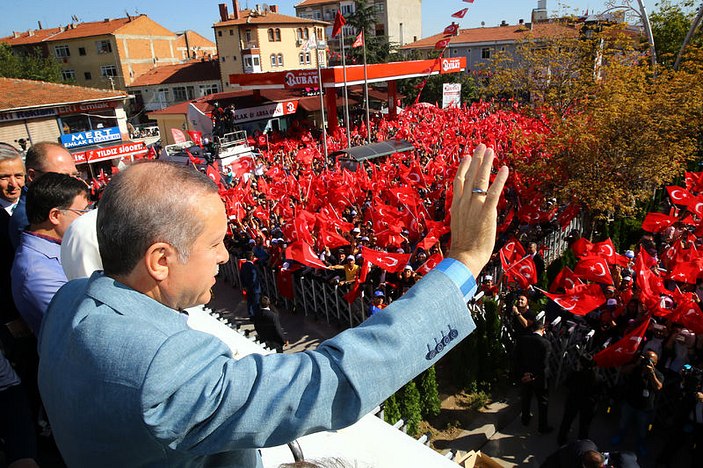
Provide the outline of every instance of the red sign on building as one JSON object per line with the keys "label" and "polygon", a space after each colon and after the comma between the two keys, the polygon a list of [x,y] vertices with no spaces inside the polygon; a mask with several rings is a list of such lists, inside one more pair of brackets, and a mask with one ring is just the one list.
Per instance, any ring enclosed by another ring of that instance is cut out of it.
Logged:
{"label": "red sign on building", "polygon": [[59,107],[58,112],[60,115],[78,113],[104,110],[111,109],[115,107],[115,103],[111,102],[97,102],[93,103],[87,103],[71,104]]}
{"label": "red sign on building", "polygon": [[80,164],[88,162],[94,162],[122,157],[128,157],[143,156],[147,154],[148,150],[144,142],[128,142],[119,145],[101,148],[93,149],[85,151],[72,153],[76,164]]}
{"label": "red sign on building", "polygon": [[440,72],[441,74],[458,72],[466,68],[465,61],[465,57],[455,57],[451,58],[443,58],[441,61],[441,67]]}
{"label": "red sign on building", "polygon": [[284,84],[286,89],[314,88],[319,87],[318,75],[316,70],[295,70],[284,73]]}

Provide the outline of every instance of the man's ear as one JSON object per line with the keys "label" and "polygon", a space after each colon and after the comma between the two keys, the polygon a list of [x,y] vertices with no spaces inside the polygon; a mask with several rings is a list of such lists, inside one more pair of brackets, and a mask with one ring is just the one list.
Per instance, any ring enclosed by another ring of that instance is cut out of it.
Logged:
{"label": "man's ear", "polygon": [[144,263],[147,273],[156,281],[162,281],[168,279],[169,266],[173,261],[177,261],[177,252],[174,247],[167,243],[162,242],[158,242],[153,244],[148,248],[144,257]]}
{"label": "man's ear", "polygon": [[58,226],[60,221],[59,218],[62,214],[60,209],[55,207],[50,210],[48,216],[48,220],[54,227]]}
{"label": "man's ear", "polygon": [[32,168],[28,168],[26,172],[26,177],[30,183],[31,182],[34,181],[38,174],[36,170]]}

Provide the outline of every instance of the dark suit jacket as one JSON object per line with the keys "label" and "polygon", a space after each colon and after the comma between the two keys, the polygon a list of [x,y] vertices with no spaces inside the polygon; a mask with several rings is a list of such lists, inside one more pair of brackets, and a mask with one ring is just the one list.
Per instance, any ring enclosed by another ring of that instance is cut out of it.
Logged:
{"label": "dark suit jacket", "polygon": [[261,285],[257,270],[255,265],[251,261],[247,261],[242,264],[240,273],[240,277],[243,287],[247,289],[250,292],[257,293],[261,293]]}
{"label": "dark suit jacket", "polygon": [[10,216],[5,209],[0,208],[0,325],[17,318],[18,316],[11,293],[11,277],[10,273],[14,257],[14,250],[12,247],[8,233],[9,227]]}
{"label": "dark suit jacket", "polygon": [[273,311],[269,308],[261,308],[256,312],[254,323],[256,332],[260,340],[265,343],[273,343],[277,346],[282,346],[285,342],[285,333],[281,326],[278,313]]}
{"label": "dark suit jacket", "polygon": [[561,447],[547,458],[540,466],[540,468],[578,468],[582,467],[582,458],[585,453],[589,451],[598,451],[598,447],[591,440],[586,439],[582,440],[577,440]]}
{"label": "dark suit jacket", "polygon": [[537,382],[546,386],[548,377],[549,367],[549,360],[551,352],[551,344],[548,339],[536,333],[530,333],[519,338],[515,351],[516,364],[516,368],[518,378],[522,377],[523,374],[528,372],[534,375]]}

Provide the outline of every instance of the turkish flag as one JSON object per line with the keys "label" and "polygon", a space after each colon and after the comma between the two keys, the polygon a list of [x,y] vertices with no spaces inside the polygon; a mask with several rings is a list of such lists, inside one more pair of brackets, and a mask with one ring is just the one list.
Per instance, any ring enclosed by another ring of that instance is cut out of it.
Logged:
{"label": "turkish flag", "polygon": [[666,189],[673,204],[678,205],[688,206],[693,197],[685,188],[677,186],[667,186]]}
{"label": "turkish flag", "polygon": [[418,267],[417,272],[422,275],[425,275],[440,263],[444,258],[441,252],[438,252],[428,258],[425,263]]}
{"label": "turkish flag", "polygon": [[459,29],[459,25],[454,23],[451,24],[444,29],[443,34],[445,36],[452,36],[456,35]]}
{"label": "turkish flag", "polygon": [[513,263],[509,268],[504,270],[505,275],[509,281],[513,280],[517,282],[521,288],[526,289],[531,285],[536,284],[538,279],[537,276],[536,267],[533,258],[528,255]]}
{"label": "turkish flag", "polygon": [[357,36],[352,44],[351,48],[355,48],[362,47],[364,44],[364,34],[363,29]]}
{"label": "turkish flag", "polygon": [[201,147],[202,147],[202,132],[198,131],[189,130],[187,132],[190,137],[191,141],[192,141],[197,145]]}
{"label": "turkish flag", "polygon": [[295,293],[293,273],[297,268],[292,268],[282,269],[276,269],[276,283],[279,294],[286,298],[293,301],[295,297]]}
{"label": "turkish flag", "polygon": [[571,246],[571,248],[575,256],[579,257],[587,255],[593,250],[593,244],[584,237],[581,237],[575,241]]}
{"label": "turkish flag", "polygon": [[285,253],[287,259],[296,261],[306,266],[318,269],[327,269],[327,266],[318,257],[312,249],[310,245],[301,241],[297,241],[287,247]]}
{"label": "turkish flag", "polygon": [[185,135],[181,130],[176,128],[172,128],[171,130],[172,136],[174,140],[174,143],[178,144],[180,143],[184,143],[188,141]]}
{"label": "turkish flag", "polygon": [[647,214],[642,224],[642,229],[648,232],[657,233],[662,231],[669,226],[676,222],[676,218],[662,213],[651,212]]}
{"label": "turkish flag", "polygon": [[626,257],[617,253],[611,239],[609,238],[603,241],[593,244],[593,252],[605,258],[609,265],[616,265],[627,266],[629,263],[629,259]]}
{"label": "turkish flag", "polygon": [[565,310],[575,315],[583,316],[604,304],[606,300],[600,285],[591,283],[593,284],[584,284],[578,285],[564,294],[553,294],[548,292],[542,291],[547,297]]}
{"label": "turkish flag", "polygon": [[208,165],[206,170],[206,174],[218,187],[218,188],[222,189],[223,187],[220,173],[212,165]]}
{"label": "turkish flag", "polygon": [[346,23],[346,21],[340,10],[338,10],[335,19],[332,31],[331,37],[335,37],[341,33],[342,29],[342,28]]}
{"label": "turkish flag", "polygon": [[350,291],[343,295],[344,300],[350,304],[352,304],[356,300],[361,292],[361,288],[366,281],[367,276],[370,269],[371,263],[365,260],[364,261],[361,267],[360,272],[356,279],[354,284],[350,290]]}
{"label": "turkish flag", "polygon": [[448,37],[447,39],[443,39],[435,43],[434,48],[436,50],[440,50],[444,49],[449,45],[450,41],[450,40]]}
{"label": "turkish flag", "polygon": [[589,255],[580,259],[574,269],[574,273],[582,278],[587,280],[605,284],[613,284],[613,280],[607,263],[605,259],[596,255]]}
{"label": "turkish flag", "polygon": [[333,230],[321,229],[318,238],[318,243],[320,244],[321,248],[328,247],[331,249],[337,249],[337,248],[350,245],[350,242],[346,239]]}
{"label": "turkish flag", "polygon": [[572,202],[560,213],[557,216],[557,220],[562,229],[563,230],[567,228],[571,222],[579,213],[581,209],[578,203]]}
{"label": "turkish flag", "polygon": [[185,149],[185,151],[188,156],[190,161],[193,165],[198,165],[203,164],[206,162],[204,160],[196,157],[187,149]]}
{"label": "turkish flag", "polygon": [[397,254],[379,251],[365,247],[362,247],[362,255],[365,260],[373,264],[390,273],[397,273],[402,271],[407,264],[411,256],[410,254]]}
{"label": "turkish flag", "polygon": [[691,198],[688,204],[688,210],[695,214],[699,219],[703,219],[703,195],[698,195]]}
{"label": "turkish flag", "polygon": [[464,9],[458,11],[452,14],[451,17],[460,18],[464,18],[464,17],[468,11],[468,8],[464,8]]}
{"label": "turkish flag", "polygon": [[679,323],[696,334],[703,334],[703,312],[700,307],[699,304],[691,300],[683,302],[679,305],[670,318],[674,322]]}
{"label": "turkish flag", "polygon": [[669,275],[669,279],[679,282],[684,282],[690,284],[696,284],[697,279],[703,272],[703,266],[700,260],[695,261],[683,262],[679,262],[674,265]]}
{"label": "turkish flag", "polygon": [[615,343],[599,352],[594,356],[594,360],[599,367],[618,367],[630,362],[638,351],[641,343],[650,323],[650,318],[648,317],[642,323]]}
{"label": "turkish flag", "polygon": [[573,289],[576,285],[582,284],[581,280],[577,277],[573,271],[567,266],[562,269],[557,275],[552,282],[549,289],[549,292],[554,293],[560,288],[567,290]]}
{"label": "turkish flag", "polygon": [[685,180],[686,188],[691,192],[697,194],[703,190],[703,172],[685,172]]}
{"label": "turkish flag", "polygon": [[255,162],[252,156],[244,156],[239,158],[230,164],[235,177],[239,178],[246,173],[252,172],[255,167]]}
{"label": "turkish flag", "polygon": [[512,239],[505,244],[499,251],[499,254],[501,261],[504,270],[508,269],[510,265],[518,259],[522,258],[526,255],[526,251],[520,242],[516,239]]}

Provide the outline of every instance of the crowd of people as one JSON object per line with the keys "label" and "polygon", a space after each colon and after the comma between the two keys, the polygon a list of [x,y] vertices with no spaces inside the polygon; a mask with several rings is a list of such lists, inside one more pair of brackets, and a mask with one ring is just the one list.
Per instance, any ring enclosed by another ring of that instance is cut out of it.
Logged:
{"label": "crowd of people", "polygon": [[[349,171],[322,156],[320,143],[304,125],[294,125],[287,134],[253,135],[250,142],[261,154],[253,164],[233,164],[214,178],[227,215],[226,244],[229,253],[243,259],[240,271],[249,313],[273,347],[281,350],[287,341],[262,289],[259,268],[271,268],[280,276],[302,269],[322,281],[340,285],[347,301],[354,302],[363,288],[371,299],[366,313],[373,325],[386,318],[389,304],[402,303],[406,292],[436,268],[452,250],[451,232],[459,221],[451,217],[459,162],[483,141],[497,154],[486,173],[485,188],[474,188],[475,199],[485,195],[488,182],[504,176],[497,168],[548,156],[540,142],[547,130],[539,120],[483,103],[468,107],[442,110],[431,106],[412,106],[396,119],[375,120],[373,142],[399,137],[413,143],[414,151],[392,154]],[[646,434],[652,420],[669,429],[663,465],[684,440],[694,440],[700,457],[703,431],[700,359],[703,346],[703,316],[699,304],[703,295],[703,277],[700,273],[697,197],[703,186],[701,174],[686,175],[687,188],[677,186],[669,215],[653,214],[643,227],[650,232],[621,256],[609,240],[593,243],[574,232],[569,241],[577,261],[573,269],[565,268],[541,290],[547,269],[538,244],[545,235],[565,228],[580,213],[577,203],[560,204],[540,193],[539,181],[512,170],[501,196],[497,196],[497,247],[490,259],[500,277],[473,271],[486,300],[498,300],[517,353],[515,376],[523,392],[522,420],[527,426],[531,421],[530,399],[538,398],[538,431],[551,432],[547,410],[550,370],[549,325],[559,318],[593,330],[593,336],[568,382],[569,395],[556,439],[565,444],[575,417],[579,416],[578,439],[586,439],[596,406],[610,390],[599,369],[617,367],[623,369],[618,400],[623,424],[611,442],[621,444],[629,427],[636,427],[640,454],[647,453]],[[41,142],[28,149],[25,162],[11,145],[0,145],[0,161],[3,243],[2,300],[11,306],[3,309],[1,337],[5,354],[0,357],[0,394],[4,407],[13,406],[13,423],[2,427],[6,446],[19,447],[17,454],[5,451],[9,461],[36,458],[36,446],[29,435],[39,409],[37,340],[52,297],[69,280],[62,267],[63,239],[74,221],[87,218],[94,228],[104,207],[91,211],[93,194],[77,178],[72,156],[59,144]],[[116,256],[130,247],[117,243],[110,260],[115,276],[130,282],[127,273],[156,284],[163,273],[158,250],[144,271],[129,271]],[[72,426],[53,389],[42,390],[52,394],[47,408],[61,427]],[[204,295],[196,291],[196,298],[159,296],[156,301],[178,311],[184,303],[202,303]],[[144,176],[137,176],[115,189],[114,197],[129,199],[129,189],[146,188]],[[330,132],[327,143],[330,152],[347,147],[345,132]],[[158,213],[144,206],[135,236],[147,230]],[[360,142],[367,138],[364,124],[354,127],[350,140]],[[80,448],[63,439],[65,449],[74,460],[81,459]],[[125,226],[112,226],[114,239],[129,236]],[[171,175],[201,187],[181,172]],[[545,296],[550,299],[542,311],[535,305]],[[174,235],[200,235],[195,231],[177,231]],[[238,460],[253,456],[238,449]],[[54,368],[45,374],[58,382]],[[153,170],[171,171],[161,164]],[[212,253],[220,264],[220,251]],[[134,202],[135,214],[143,208]],[[15,446],[11,434],[21,439]]]}

